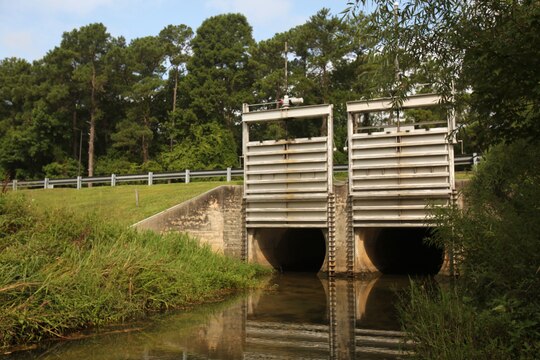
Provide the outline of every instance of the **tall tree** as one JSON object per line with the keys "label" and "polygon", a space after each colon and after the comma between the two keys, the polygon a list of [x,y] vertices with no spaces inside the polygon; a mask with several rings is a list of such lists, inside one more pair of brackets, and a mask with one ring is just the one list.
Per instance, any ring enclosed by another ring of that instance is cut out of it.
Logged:
{"label": "tall tree", "polygon": [[170,66],[169,79],[172,79],[173,84],[172,105],[172,112],[169,116],[169,131],[170,148],[171,150],[174,142],[175,126],[176,128],[175,120],[178,115],[176,114],[177,102],[177,96],[179,77],[186,73],[186,65],[191,55],[191,40],[193,36],[193,32],[191,28],[183,24],[179,25],[169,25],[160,31],[159,38],[165,43],[165,52]]}
{"label": "tall tree", "polygon": [[249,67],[249,61],[250,55],[247,50],[254,44],[251,27],[244,16],[240,14],[223,14],[206,19],[198,29],[192,42],[193,56],[187,65],[189,71],[187,84],[190,89],[191,105],[199,120],[203,122],[215,121],[232,128],[239,118],[242,103],[248,101],[251,97],[251,87],[253,83],[253,74]]}
{"label": "tall tree", "polygon": [[95,153],[96,124],[103,115],[100,106],[100,96],[103,94],[105,85],[107,81],[104,58],[110,48],[111,42],[111,37],[102,23],[95,23],[64,33],[63,36],[61,46],[71,52],[73,68],[73,79],[80,84],[81,90],[85,90],[86,96],[82,100],[82,105],[88,109],[89,117],[88,160],[88,175],[92,177],[94,173]]}
{"label": "tall tree", "polygon": [[133,40],[127,49],[127,64],[131,79],[130,86],[124,95],[128,101],[126,118],[117,124],[117,132],[113,135],[114,147],[131,151],[136,148],[140,148],[141,159],[144,164],[150,159],[149,149],[154,135],[153,127],[157,124],[158,120],[156,113],[163,104],[159,101],[160,94],[164,89],[165,82],[163,78],[165,70],[164,64],[165,48],[160,38],[150,36]]}

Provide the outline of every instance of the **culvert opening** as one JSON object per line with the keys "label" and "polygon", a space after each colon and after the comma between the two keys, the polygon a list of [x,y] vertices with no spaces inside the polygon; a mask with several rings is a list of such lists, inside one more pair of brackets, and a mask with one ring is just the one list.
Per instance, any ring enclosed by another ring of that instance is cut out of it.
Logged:
{"label": "culvert opening", "polygon": [[444,257],[444,250],[438,247],[426,244],[424,240],[434,235],[434,230],[431,228],[381,228],[377,236],[370,239],[365,243],[367,253],[374,265],[384,274],[434,275],[438,273],[443,263]]}
{"label": "culvert opening", "polygon": [[275,269],[285,272],[317,272],[322,268],[326,253],[326,246],[324,234],[320,229],[305,229],[260,229],[256,236],[259,244],[259,248],[264,256]]}

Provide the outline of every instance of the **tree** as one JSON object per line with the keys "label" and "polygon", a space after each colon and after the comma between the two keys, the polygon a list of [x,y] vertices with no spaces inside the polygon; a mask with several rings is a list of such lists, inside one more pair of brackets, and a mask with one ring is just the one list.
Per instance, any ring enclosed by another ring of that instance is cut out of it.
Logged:
{"label": "tree", "polygon": [[63,34],[61,46],[70,52],[73,68],[72,77],[79,85],[85,93],[85,97],[81,101],[81,105],[88,109],[89,119],[88,160],[88,175],[93,177],[94,171],[96,124],[103,115],[100,106],[100,97],[103,93],[107,79],[105,69],[105,56],[110,49],[111,41],[111,37],[102,23],[95,23],[71,31]]}
{"label": "tree", "polygon": [[250,55],[247,50],[254,44],[251,27],[244,16],[240,14],[223,14],[206,19],[198,29],[192,43],[193,55],[188,64],[189,73],[186,79],[190,94],[191,107],[201,122],[216,122],[232,129],[238,121],[241,110],[241,104],[252,99],[251,88],[254,81],[253,73],[249,67],[249,61]]}
{"label": "tree", "polygon": [[[538,51],[540,44],[539,26],[540,6],[537,1],[498,1],[494,0],[466,2],[455,0],[432,1],[418,0],[403,1],[400,7],[397,26],[394,22],[393,1],[378,0],[374,21],[379,43],[375,50],[382,53],[390,54],[398,49],[408,56],[412,68],[419,69],[430,65],[435,89],[450,98],[453,83],[457,92],[457,101],[470,106],[470,119],[483,134],[484,141],[482,145],[484,149],[502,140],[509,142],[522,138],[537,139],[540,131],[537,125],[540,115],[538,100],[540,96],[540,74],[537,70],[540,66]],[[364,0],[349,1],[349,14],[364,4]],[[406,95],[412,83],[400,82]]]}
{"label": "tree", "polygon": [[172,110],[169,116],[169,125],[170,149],[172,150],[176,125],[175,120],[178,114],[176,114],[177,98],[178,84],[180,75],[186,74],[186,65],[190,58],[191,54],[191,40],[193,36],[193,32],[191,28],[182,24],[180,25],[169,25],[160,31],[159,38],[164,42],[166,57],[170,64],[169,81],[172,77],[173,84],[172,105]]}
{"label": "tree", "polygon": [[114,148],[123,149],[133,152],[136,148],[140,149],[142,163],[149,161],[149,148],[154,135],[153,127],[159,122],[156,113],[163,104],[159,100],[164,87],[163,75],[165,71],[163,64],[165,55],[165,48],[159,38],[150,36],[133,40],[127,49],[127,65],[131,81],[130,86],[124,95],[128,102],[126,114],[126,118],[117,124],[116,132],[112,137]]}

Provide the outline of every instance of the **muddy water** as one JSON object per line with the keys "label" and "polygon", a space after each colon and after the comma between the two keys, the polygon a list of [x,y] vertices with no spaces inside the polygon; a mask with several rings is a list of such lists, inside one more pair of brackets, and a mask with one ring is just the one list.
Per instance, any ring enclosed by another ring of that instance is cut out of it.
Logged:
{"label": "muddy water", "polygon": [[219,304],[210,305],[188,313],[167,314],[151,321],[131,324],[129,328],[105,329],[102,333],[78,340],[50,343],[37,350],[16,353],[5,358],[17,359],[249,359],[400,359],[401,336],[394,308],[395,291],[409,285],[406,277],[384,277],[368,280],[352,280],[340,279],[331,281],[319,278],[312,274],[287,274],[277,276],[271,280],[269,289],[250,293]]}

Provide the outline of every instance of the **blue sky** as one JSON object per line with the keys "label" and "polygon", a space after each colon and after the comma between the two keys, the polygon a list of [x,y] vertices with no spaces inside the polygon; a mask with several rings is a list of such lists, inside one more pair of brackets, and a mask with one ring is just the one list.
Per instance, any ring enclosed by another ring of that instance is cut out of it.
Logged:
{"label": "blue sky", "polygon": [[0,0],[0,59],[8,57],[19,57],[32,61],[40,58],[60,43],[62,33],[94,22],[102,22],[113,36],[123,36],[130,40],[134,38],[151,35],[157,35],[162,28],[170,24],[185,24],[196,30],[203,20],[214,15],[231,12],[239,12],[245,14],[253,29],[253,35],[257,41],[272,37],[275,33],[284,31],[294,26],[301,24],[323,7],[330,8],[333,14],[338,14],[346,8],[347,0],[200,0],[183,1],[163,0]]}

